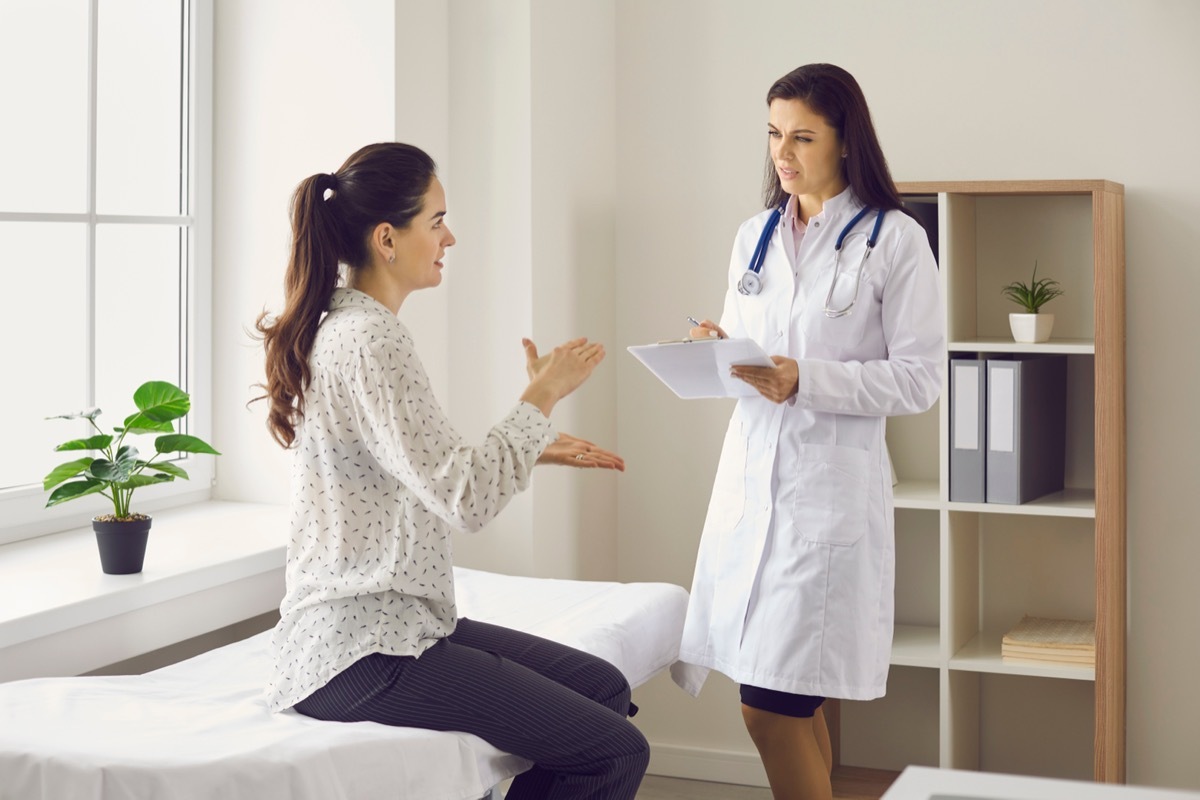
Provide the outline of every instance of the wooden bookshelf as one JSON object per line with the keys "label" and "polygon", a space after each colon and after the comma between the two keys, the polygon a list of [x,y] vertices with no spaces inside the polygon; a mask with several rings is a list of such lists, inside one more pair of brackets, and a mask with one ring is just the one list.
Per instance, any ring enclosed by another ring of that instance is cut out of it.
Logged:
{"label": "wooden bookshelf", "polygon": [[[936,212],[940,279],[946,307],[947,361],[953,353],[980,353],[984,358],[1019,353],[1065,353],[1069,365],[1066,490],[1020,506],[949,502],[949,394],[945,389],[936,407],[922,415],[888,419],[888,445],[900,481],[895,490],[897,514],[896,634],[892,664],[906,695],[915,686],[926,705],[892,696],[865,704],[828,703],[826,711],[835,740],[835,776],[870,776],[865,783],[852,785],[846,797],[879,797],[898,771],[909,764],[1121,782],[1125,780],[1126,546],[1124,189],[1108,180],[901,182],[900,193]],[[1000,638],[1024,614],[1096,620],[1096,667],[1006,664],[1000,656]],[[1007,328],[1007,313],[1015,308],[999,292],[1010,280],[1027,280],[1035,258],[1042,276],[1056,278],[1067,292],[1046,310],[1056,314],[1054,339],[1038,346],[1014,343]],[[1021,724],[1021,704],[1035,703],[1037,716],[1052,714],[1053,726]],[[880,729],[894,742],[880,745]]]}

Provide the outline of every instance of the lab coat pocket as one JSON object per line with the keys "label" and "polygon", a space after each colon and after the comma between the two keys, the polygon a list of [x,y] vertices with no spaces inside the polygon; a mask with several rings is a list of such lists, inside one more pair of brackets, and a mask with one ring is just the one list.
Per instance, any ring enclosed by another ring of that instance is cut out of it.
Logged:
{"label": "lab coat pocket", "polygon": [[747,445],[740,422],[731,422],[725,436],[711,497],[706,528],[713,528],[714,532],[721,533],[732,530],[742,519],[745,503],[745,492]]}
{"label": "lab coat pocket", "polygon": [[801,539],[816,543],[846,546],[855,544],[868,529],[868,453],[854,447],[804,444],[800,446],[792,523]]}
{"label": "lab coat pocket", "polygon": [[851,274],[843,267],[831,296],[829,290],[833,275],[833,269],[823,274],[817,283],[808,306],[804,330],[808,339],[835,350],[856,346],[863,340],[869,316],[870,297],[872,290],[869,271],[863,271],[861,286],[855,286],[857,275]]}

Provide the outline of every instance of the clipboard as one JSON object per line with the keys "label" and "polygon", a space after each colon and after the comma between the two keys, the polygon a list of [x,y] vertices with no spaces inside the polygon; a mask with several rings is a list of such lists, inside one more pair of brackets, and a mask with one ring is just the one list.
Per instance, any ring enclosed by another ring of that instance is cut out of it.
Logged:
{"label": "clipboard", "polygon": [[732,377],[729,372],[732,365],[746,365],[774,367],[774,363],[756,342],[748,338],[728,339],[687,339],[663,342],[655,344],[628,346],[628,351],[633,355],[681,399],[744,397],[757,396],[758,391],[745,382]]}

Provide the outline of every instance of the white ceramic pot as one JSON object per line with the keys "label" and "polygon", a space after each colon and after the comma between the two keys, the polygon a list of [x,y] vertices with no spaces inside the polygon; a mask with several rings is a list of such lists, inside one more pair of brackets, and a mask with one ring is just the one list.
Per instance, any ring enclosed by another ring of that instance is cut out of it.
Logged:
{"label": "white ceramic pot", "polygon": [[1019,343],[1039,343],[1049,340],[1054,325],[1054,315],[1042,313],[1037,314],[1019,313],[1010,313],[1009,318],[1011,331],[1015,341]]}

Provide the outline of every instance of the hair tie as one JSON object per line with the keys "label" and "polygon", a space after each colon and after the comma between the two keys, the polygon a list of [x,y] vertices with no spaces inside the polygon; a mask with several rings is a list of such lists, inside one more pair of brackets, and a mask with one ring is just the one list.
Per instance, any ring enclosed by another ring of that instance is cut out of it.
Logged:
{"label": "hair tie", "polygon": [[336,175],[332,173],[318,174],[316,183],[322,200],[327,202],[337,191],[338,180]]}

